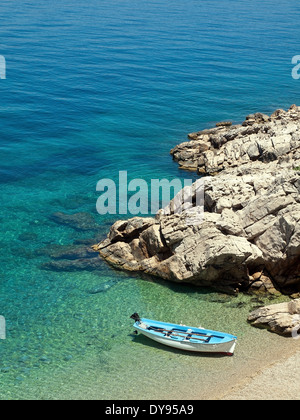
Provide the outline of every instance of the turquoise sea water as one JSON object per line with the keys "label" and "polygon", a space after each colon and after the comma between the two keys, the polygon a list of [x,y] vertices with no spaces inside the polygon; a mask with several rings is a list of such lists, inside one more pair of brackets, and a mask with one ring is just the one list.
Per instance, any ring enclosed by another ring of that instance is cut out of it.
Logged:
{"label": "turquoise sea water", "polygon": [[[114,270],[103,262],[93,272],[86,267],[70,266],[63,271],[46,270],[44,264],[71,259],[55,260],[75,243],[81,249],[83,241],[102,238],[119,215],[99,216],[96,211],[96,183],[103,178],[117,179],[119,170],[127,170],[129,178],[190,178],[196,175],[180,171],[169,155],[169,150],[184,139],[187,133],[211,126],[221,120],[242,121],[247,114],[258,111],[269,113],[299,102],[300,82],[292,79],[292,56],[299,54],[299,27],[300,5],[296,0],[280,1],[204,0],[174,1],[158,0],[105,0],[15,1],[2,0],[0,7],[0,54],[6,57],[8,79],[0,81],[0,192],[1,207],[0,268],[0,314],[6,317],[8,339],[0,341],[0,399],[115,398],[197,398],[213,395],[219,391],[218,384],[237,381],[246,365],[253,366],[270,362],[269,351],[278,345],[289,348],[285,341],[250,327],[245,321],[249,310],[258,303],[249,296],[227,297],[210,291],[175,285]],[[222,330],[239,335],[239,344],[235,358],[198,357],[167,350],[140,337],[133,339],[130,315],[135,311],[146,317]],[[57,223],[52,216],[56,211],[70,214],[83,213],[90,225],[71,226]],[[97,227],[89,219],[92,215]]]}

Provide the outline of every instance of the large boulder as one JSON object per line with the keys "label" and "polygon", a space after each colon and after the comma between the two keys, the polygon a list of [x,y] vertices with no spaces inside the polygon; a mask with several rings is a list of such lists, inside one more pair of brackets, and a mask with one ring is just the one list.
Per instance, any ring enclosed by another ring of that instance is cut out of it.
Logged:
{"label": "large boulder", "polygon": [[[153,224],[145,229],[142,234],[130,239],[124,238],[112,244],[108,239],[93,247],[109,262],[128,270],[141,271],[177,282],[188,282],[197,285],[223,287],[235,287],[249,280],[247,265],[261,259],[262,253],[255,245],[248,242],[246,238],[226,235],[219,230],[212,221],[207,221],[198,226],[185,226],[184,216],[175,215],[165,216],[161,215],[157,220],[153,219]],[[128,222],[134,222],[139,218],[134,218]],[[114,224],[112,230],[117,229]]]}
{"label": "large boulder", "polygon": [[250,313],[248,320],[252,325],[261,328],[265,328],[272,332],[285,336],[290,337],[298,338],[300,333],[300,299],[296,299],[292,301],[276,304],[256,309],[256,310]]}
{"label": "large boulder", "polygon": [[[135,218],[125,221],[118,221],[113,225],[107,238],[93,247],[109,262],[127,270],[141,271],[176,282],[186,282],[201,286],[211,286],[221,290],[242,290],[261,283],[264,278],[267,290],[277,289],[284,293],[300,293],[300,173],[296,168],[300,167],[300,137],[297,132],[300,127],[300,108],[294,106],[288,111],[277,110],[271,117],[261,114],[250,115],[241,126],[219,127],[191,135],[192,140],[186,144],[178,146],[174,155],[182,150],[186,153],[187,162],[193,162],[193,167],[204,168],[206,173],[221,172],[216,176],[207,176],[202,178],[204,185],[204,214],[200,224],[190,220],[188,210],[177,213],[174,199],[169,206],[169,212],[159,211],[155,218]],[[198,180],[190,191],[197,191]],[[258,280],[254,277],[257,272],[263,273]],[[203,141],[209,145],[209,149],[203,148]],[[194,196],[190,203],[195,203]]]}

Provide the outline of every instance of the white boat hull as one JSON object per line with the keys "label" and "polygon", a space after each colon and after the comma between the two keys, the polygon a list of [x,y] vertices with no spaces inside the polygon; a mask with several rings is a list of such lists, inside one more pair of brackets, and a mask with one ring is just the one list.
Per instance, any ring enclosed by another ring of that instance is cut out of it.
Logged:
{"label": "white boat hull", "polygon": [[200,343],[192,343],[187,340],[181,341],[175,341],[170,338],[166,337],[162,337],[156,336],[146,330],[140,329],[138,330],[145,336],[155,341],[168,346],[171,347],[186,351],[198,352],[215,353],[221,353],[229,355],[233,355],[235,348],[237,340],[234,339],[230,341],[223,343],[210,344]]}

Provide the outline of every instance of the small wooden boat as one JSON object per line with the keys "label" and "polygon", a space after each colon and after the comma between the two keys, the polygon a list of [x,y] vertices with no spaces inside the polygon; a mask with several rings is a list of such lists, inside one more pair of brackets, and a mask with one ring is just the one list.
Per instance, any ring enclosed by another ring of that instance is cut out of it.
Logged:
{"label": "small wooden boat", "polygon": [[140,318],[138,314],[134,313],[131,317],[135,321],[134,325],[135,329],[147,337],[162,344],[179,349],[188,351],[212,353],[219,353],[232,356],[234,352],[237,340],[236,336],[226,333],[209,330],[176,324],[167,323],[144,318]]}

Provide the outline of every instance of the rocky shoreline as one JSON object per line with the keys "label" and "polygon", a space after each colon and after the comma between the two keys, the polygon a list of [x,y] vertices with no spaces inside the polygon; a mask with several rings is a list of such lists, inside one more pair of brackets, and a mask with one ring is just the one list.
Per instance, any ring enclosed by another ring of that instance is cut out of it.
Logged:
{"label": "rocky shoreline", "polygon": [[232,293],[251,290],[299,296],[300,287],[300,108],[294,105],[287,111],[277,110],[270,116],[260,113],[248,116],[241,125],[221,124],[214,128],[190,134],[189,141],[176,146],[171,153],[182,169],[192,170],[204,175],[204,218],[202,223],[194,225],[187,224],[185,210],[180,214],[173,210],[170,215],[160,210],[155,218],[135,218],[116,222],[111,228],[107,238],[93,247],[108,262],[124,270],[143,272],[176,282],[190,283],[197,286],[207,286]]}
{"label": "rocky shoreline", "polygon": [[217,127],[189,134],[189,141],[180,144],[171,150],[171,155],[179,164],[181,168],[196,171],[201,174],[211,175],[219,173],[229,168],[241,167],[253,162],[257,162],[256,170],[260,169],[265,170],[267,164],[275,162],[280,166],[289,166],[287,162],[299,162],[299,145],[300,137],[299,126],[300,108],[293,104],[288,111],[278,109],[270,116],[260,113],[248,115],[243,123],[239,125],[231,125],[224,123]]}

